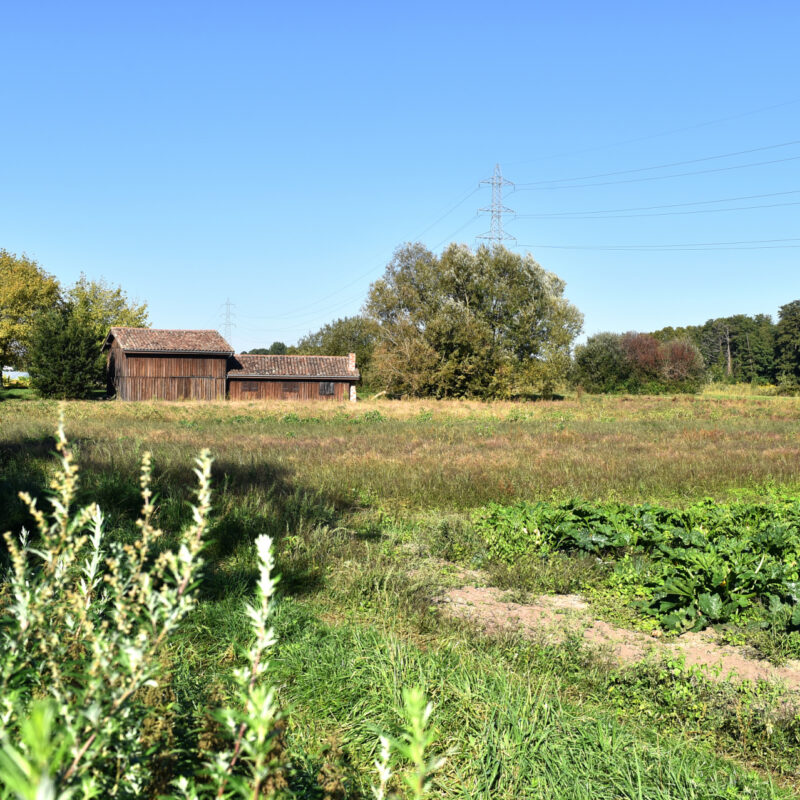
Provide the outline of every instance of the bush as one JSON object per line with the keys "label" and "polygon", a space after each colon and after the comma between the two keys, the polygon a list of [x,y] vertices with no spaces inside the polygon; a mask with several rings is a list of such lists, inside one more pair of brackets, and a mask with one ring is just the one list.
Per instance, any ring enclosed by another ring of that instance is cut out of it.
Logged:
{"label": "bush", "polygon": [[649,334],[629,333],[622,335],[611,333],[600,333],[588,339],[585,345],[576,348],[573,370],[573,381],[589,393],[604,393],[625,392],[639,394],[652,394],[699,391],[704,381],[705,368],[702,356],[696,346],[687,340],[676,339],[661,343]]}
{"label": "bush", "polygon": [[574,380],[582,386],[585,391],[592,393],[604,393],[622,391],[626,387],[631,375],[631,368],[628,356],[622,346],[622,338],[616,333],[600,333],[589,338],[585,345],[578,346],[575,351]]}
{"label": "bush", "polygon": [[104,382],[103,359],[97,344],[96,329],[86,317],[76,312],[70,304],[59,308],[40,313],[34,320],[29,347],[29,368],[31,385],[42,397],[64,399],[83,399],[91,397]]}
{"label": "bush", "polygon": [[[272,540],[263,534],[256,539],[259,573],[255,602],[244,607],[252,625],[253,641],[233,673],[232,703],[212,713],[224,730],[214,738],[214,753],[181,754],[179,744],[161,741],[162,752],[153,755],[152,729],[159,727],[145,701],[152,690],[170,694],[169,677],[162,661],[172,638],[194,609],[211,506],[210,480],[212,460],[207,450],[200,454],[195,469],[199,484],[190,522],[180,535],[177,552],[159,547],[165,535],[153,526],[154,503],[150,485],[150,456],[144,455],[141,474],[142,513],[137,523],[141,537],[133,544],[106,543],[103,514],[95,503],[72,511],[78,485],[78,471],[68,447],[62,421],[56,434],[61,466],[53,482],[52,513],[46,515],[28,494],[21,495],[37,525],[35,537],[23,530],[18,540],[7,532],[8,564],[0,579],[0,798],[63,800],[76,797],[169,798],[253,797],[285,795],[285,762],[276,689],[266,679],[274,634],[268,626],[277,579],[273,577]],[[424,753],[433,739],[427,723],[432,709],[418,689],[403,690],[405,728],[396,742],[383,738],[376,799],[386,798],[391,750],[413,766],[404,777],[414,799],[428,793],[431,775],[442,763]],[[180,754],[190,774],[177,774]],[[173,767],[165,779],[157,771],[166,763]],[[176,792],[164,794],[171,782]]]}

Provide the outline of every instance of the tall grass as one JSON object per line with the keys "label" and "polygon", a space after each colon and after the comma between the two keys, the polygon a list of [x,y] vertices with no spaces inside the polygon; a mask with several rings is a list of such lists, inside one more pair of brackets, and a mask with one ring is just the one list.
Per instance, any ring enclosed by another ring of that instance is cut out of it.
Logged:
{"label": "tall grass", "polygon": [[[129,545],[137,541],[138,462],[145,449],[153,452],[154,525],[177,531],[191,518],[191,458],[202,445],[213,449],[216,498],[209,522],[209,546],[193,619],[163,656],[174,694],[157,701],[169,734],[187,754],[216,732],[206,719],[208,709],[231,697],[231,677],[252,634],[244,609],[255,593],[260,574],[253,544],[263,534],[276,539],[283,598],[275,612],[280,641],[273,666],[282,704],[291,711],[285,737],[292,754],[291,788],[302,798],[369,796],[382,755],[377,733],[382,730],[403,741],[402,685],[420,684],[435,701],[436,748],[451,754],[431,789],[440,797],[698,798],[783,797],[779,789],[712,753],[712,746],[769,770],[782,770],[798,746],[792,725],[778,726],[780,735],[762,730],[739,748],[727,730],[740,731],[743,743],[764,714],[761,694],[746,707],[728,696],[713,701],[686,679],[643,674],[611,683],[584,653],[548,650],[512,642],[491,642],[439,619],[430,599],[448,578],[439,559],[468,560],[476,551],[468,510],[488,502],[573,496],[683,504],[709,494],[721,499],[768,496],[776,487],[798,488],[800,400],[792,398],[699,398],[593,398],[555,403],[364,403],[357,406],[266,404],[160,404],[72,403],[67,406],[67,426],[83,476],[79,502],[101,501],[111,541]],[[54,405],[40,400],[0,404],[0,518],[13,530],[31,521],[15,495],[20,488],[39,494],[52,475]],[[591,564],[576,578],[571,565],[557,574],[529,576],[532,588],[559,581],[568,589],[595,574]],[[686,744],[698,725],[719,726],[698,744]],[[704,704],[718,710],[699,718],[694,708]],[[645,725],[635,720],[638,704],[648,710]],[[166,533],[163,548],[178,544]]]}
{"label": "tall grass", "polygon": [[[363,403],[356,409],[284,404],[172,404],[74,403],[69,406],[68,423],[73,439],[78,438],[80,463],[92,472],[130,474],[142,449],[153,450],[157,479],[172,484],[186,481],[183,466],[201,446],[212,445],[228,491],[239,495],[277,485],[317,493],[337,505],[369,504],[389,509],[466,509],[489,502],[574,497],[683,504],[706,495],[725,501],[744,494],[762,497],[773,484],[798,488],[800,445],[796,435],[800,412],[798,398],[627,398],[622,397],[532,404],[414,403]],[[2,462],[15,469],[39,469],[54,412],[50,403],[5,402],[0,410],[3,431]]]}

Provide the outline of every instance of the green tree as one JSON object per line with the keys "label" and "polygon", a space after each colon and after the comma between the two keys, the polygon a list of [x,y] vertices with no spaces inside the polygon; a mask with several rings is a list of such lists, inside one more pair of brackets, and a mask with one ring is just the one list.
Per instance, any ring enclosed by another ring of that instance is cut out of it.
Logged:
{"label": "green tree", "polygon": [[775,336],[775,365],[776,375],[780,378],[788,378],[800,383],[800,300],[796,300],[781,307],[778,312],[779,320],[776,327]]}
{"label": "green tree", "polygon": [[653,335],[630,332],[624,335],[613,333],[601,333],[589,338],[585,344],[576,347],[573,377],[575,382],[590,393],[604,393],[625,392],[634,393],[697,392],[704,381],[705,368],[701,353],[695,344],[687,338],[677,338],[661,341]]}
{"label": "green tree", "polygon": [[290,348],[284,343],[280,341],[276,341],[268,348],[255,348],[247,352],[248,354],[269,355],[284,355],[288,353]]}
{"label": "green tree", "polygon": [[95,331],[99,346],[105,338],[111,326],[149,327],[147,303],[138,304],[130,300],[121,287],[108,284],[105,280],[90,280],[82,273],[80,279],[68,290],[67,297],[77,315],[81,316]]}
{"label": "green tree", "polygon": [[95,390],[104,385],[104,360],[98,348],[96,329],[84,313],[79,313],[72,304],[67,303],[56,308],[40,312],[34,320],[29,340],[28,366],[31,377],[31,385],[42,397],[65,399],[81,399],[91,397]]}
{"label": "green tree", "polygon": [[371,286],[365,309],[366,315],[380,326],[379,340],[374,352],[374,374],[391,394],[428,395],[439,397],[468,396],[508,396],[534,392],[549,393],[566,378],[571,345],[582,326],[582,314],[563,297],[565,285],[557,276],[544,270],[530,255],[520,256],[500,246],[490,248],[483,246],[474,251],[464,245],[452,244],[438,257],[418,242],[398,248],[383,277]]}
{"label": "green tree", "polygon": [[740,314],[727,317],[709,319],[702,325],[679,328],[665,328],[651,334],[661,342],[678,339],[690,341],[700,349],[709,375],[713,380],[734,382],[771,381],[775,376],[774,357],[774,345],[775,327],[769,315],[759,314],[752,316]]}
{"label": "green tree", "polygon": [[380,331],[379,325],[371,319],[358,315],[338,319],[325,325],[317,331],[306,335],[299,340],[293,351],[302,354],[316,354],[342,356],[355,352],[357,365],[363,374],[369,372],[374,350]]}
{"label": "green tree", "polygon": [[52,308],[60,299],[60,287],[58,281],[42,269],[37,262],[25,256],[17,256],[0,248],[0,366],[27,367],[27,349],[34,318],[40,310]]}
{"label": "green tree", "polygon": [[616,333],[602,332],[588,338],[585,344],[576,347],[575,356],[574,381],[589,393],[609,393],[623,391],[628,387],[632,372],[632,367],[622,343],[622,336]]}

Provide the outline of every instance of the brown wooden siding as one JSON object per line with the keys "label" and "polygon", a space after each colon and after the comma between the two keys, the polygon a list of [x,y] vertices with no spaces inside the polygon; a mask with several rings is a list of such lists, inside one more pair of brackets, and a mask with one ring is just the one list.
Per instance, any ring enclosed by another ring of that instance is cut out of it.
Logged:
{"label": "brown wooden siding", "polygon": [[[296,380],[285,381],[278,379],[242,379],[237,378],[228,380],[228,389],[229,399],[233,401],[290,400],[317,400],[342,401],[349,400],[350,382],[344,381]],[[320,383],[333,383],[333,394],[320,394]]]}
{"label": "brown wooden siding", "polygon": [[183,356],[150,354],[144,355],[124,354],[114,341],[109,351],[109,373],[118,398],[125,400],[225,400],[227,360],[225,356]]}

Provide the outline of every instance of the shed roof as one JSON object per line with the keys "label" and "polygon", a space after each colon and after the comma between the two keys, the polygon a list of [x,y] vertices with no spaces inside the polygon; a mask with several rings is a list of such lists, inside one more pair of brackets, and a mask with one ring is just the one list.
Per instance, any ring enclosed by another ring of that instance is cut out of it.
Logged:
{"label": "shed roof", "polygon": [[336,356],[274,355],[238,354],[229,361],[228,378],[299,378],[357,380],[360,376],[359,370],[348,370],[348,357]]}
{"label": "shed roof", "polygon": [[112,327],[103,345],[103,350],[110,346],[112,339],[116,339],[123,351],[137,353],[174,353],[232,355],[235,351],[222,336],[215,330],[156,329],[131,327]]}

